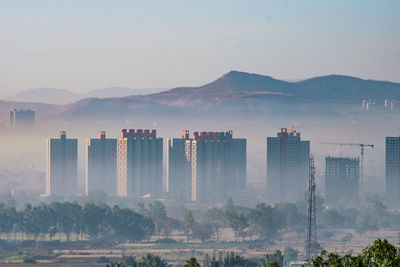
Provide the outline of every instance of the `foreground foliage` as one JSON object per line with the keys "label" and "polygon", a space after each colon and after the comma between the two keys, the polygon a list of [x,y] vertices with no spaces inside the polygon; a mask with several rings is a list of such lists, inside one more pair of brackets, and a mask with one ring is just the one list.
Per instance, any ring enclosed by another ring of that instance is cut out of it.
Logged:
{"label": "foreground foliage", "polygon": [[[369,246],[362,250],[361,254],[355,255],[347,254],[343,256],[336,253],[330,253],[323,251],[314,259],[304,264],[304,267],[310,266],[317,267],[400,267],[400,248],[397,248],[386,240],[377,239]],[[211,267],[215,266],[224,267],[280,267],[289,266],[291,260],[297,260],[297,252],[287,248],[283,253],[278,250],[274,253],[264,255],[261,259],[247,259],[233,252],[227,252],[224,257],[221,251],[217,257],[214,253],[212,258],[205,254],[202,266],[194,256],[186,261],[185,267]],[[166,261],[159,258],[160,257],[149,254],[138,261],[132,257],[126,257],[120,262],[107,265],[109,267],[168,267],[169,265]]]}
{"label": "foreground foliage", "polygon": [[362,253],[358,255],[354,255],[348,254],[341,256],[336,253],[329,253],[326,251],[322,251],[316,258],[309,262],[306,266],[323,267],[391,267],[400,267],[400,248],[397,248],[386,240],[376,239],[373,244],[363,249]]}

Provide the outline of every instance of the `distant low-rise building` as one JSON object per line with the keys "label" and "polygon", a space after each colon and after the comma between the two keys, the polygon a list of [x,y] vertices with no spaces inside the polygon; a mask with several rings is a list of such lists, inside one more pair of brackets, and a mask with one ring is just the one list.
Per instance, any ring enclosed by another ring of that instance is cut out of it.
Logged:
{"label": "distant low-rise building", "polygon": [[78,139],[67,139],[65,131],[61,131],[58,138],[47,139],[46,148],[46,195],[48,196],[52,195],[67,196],[77,194],[77,174],[78,152]]}
{"label": "distant low-rise building", "polygon": [[87,139],[86,162],[86,196],[92,191],[100,190],[112,196],[116,195],[117,189],[117,139],[106,138],[105,131],[100,131],[97,138],[93,138]]}

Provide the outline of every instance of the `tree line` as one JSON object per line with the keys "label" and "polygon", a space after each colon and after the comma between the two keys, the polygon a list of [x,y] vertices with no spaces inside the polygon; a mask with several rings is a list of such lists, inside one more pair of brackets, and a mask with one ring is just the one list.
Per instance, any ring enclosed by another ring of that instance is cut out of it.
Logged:
{"label": "tree line", "polygon": [[[361,253],[353,255],[352,254],[340,255],[335,252],[322,251],[318,256],[310,260],[304,262],[303,267],[311,266],[316,267],[396,267],[400,266],[400,247],[395,246],[386,240],[377,239],[370,245],[363,249]],[[192,257],[186,261],[185,267],[274,267],[280,267],[289,266],[291,260],[287,257],[286,253],[282,253],[279,250],[274,253],[264,255],[264,257],[257,259],[248,259],[232,252],[228,252],[223,256],[221,252],[217,258],[215,254],[211,260],[207,253],[201,265],[195,257]],[[107,267],[171,267],[166,260],[162,260],[160,257],[149,254],[141,259],[137,259],[131,256],[125,257],[119,262],[108,264]]]}
{"label": "tree line", "polygon": [[212,239],[220,242],[223,231],[229,226],[234,233],[236,241],[249,237],[264,240],[274,239],[280,230],[290,228],[303,227],[300,213],[298,211],[295,204],[283,204],[272,207],[264,204],[258,204],[252,209],[233,206],[233,202],[229,201],[224,207],[208,209],[206,212],[185,210],[179,215],[174,217],[168,216],[164,203],[156,202],[146,205],[140,202],[136,210],[116,206],[110,207],[106,205],[89,203],[82,205],[76,202],[53,202],[49,204],[41,204],[37,206],[27,205],[23,210],[17,210],[0,202],[0,232],[3,239],[11,240],[24,239],[47,240],[60,239],[64,236],[68,241],[106,238],[117,241],[132,242],[149,241],[153,235],[161,239],[168,239],[173,231],[179,231],[185,233],[187,242],[194,240],[206,241]]}
{"label": "tree line", "polygon": [[[197,240],[204,242],[211,240],[218,242],[222,240],[223,233],[227,228],[231,228],[236,242],[247,240],[272,241],[277,239],[285,232],[295,231],[299,234],[305,233],[306,217],[307,219],[305,203],[280,203],[273,206],[262,203],[258,204],[251,208],[239,206],[235,206],[229,198],[224,205],[204,210],[188,210],[182,206],[178,207],[179,212],[168,211],[163,203],[158,201],[146,204],[140,202],[135,210],[116,206],[111,207],[103,204],[68,202],[53,202],[49,204],[41,204],[37,206],[27,205],[23,210],[17,210],[0,202],[0,231],[2,238],[10,240],[23,239],[50,240],[63,237],[70,241],[79,240],[107,238],[111,240],[127,242],[137,242],[150,241],[151,237],[168,240],[174,231],[182,233],[186,236],[186,242]],[[328,238],[331,230],[339,227],[354,228],[358,234],[362,234],[384,228],[397,229],[400,224],[400,214],[386,209],[379,199],[372,199],[368,206],[358,209],[336,209],[318,204],[318,225],[324,238]],[[348,242],[351,237],[347,237],[343,242]]]}
{"label": "tree line", "polygon": [[57,235],[60,240],[63,233],[67,240],[71,240],[72,234],[75,234],[75,240],[84,239],[113,238],[117,240],[125,241],[136,242],[150,238],[154,231],[154,224],[152,219],[137,213],[132,210],[115,206],[111,208],[106,205],[97,205],[89,203],[82,206],[76,202],[54,202],[50,204],[44,204],[34,207],[28,204],[23,210],[18,211],[13,207],[8,207],[0,202],[0,232],[9,240],[17,240],[17,234],[22,234],[22,239],[51,240]]}

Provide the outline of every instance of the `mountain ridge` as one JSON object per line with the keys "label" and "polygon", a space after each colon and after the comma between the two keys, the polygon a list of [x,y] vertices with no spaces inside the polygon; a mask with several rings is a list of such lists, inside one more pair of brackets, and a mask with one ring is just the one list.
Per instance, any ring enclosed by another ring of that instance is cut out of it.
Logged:
{"label": "mountain ridge", "polygon": [[270,76],[236,71],[229,71],[212,82],[196,87],[179,87],[164,91],[145,95],[134,95],[121,97],[103,98],[87,98],[65,105],[55,105],[60,112],[54,115],[72,117],[103,116],[112,117],[121,114],[136,116],[163,116],[171,114],[246,114],[263,115],[286,112],[289,114],[318,113],[322,111],[326,114],[338,114],[342,112],[360,112],[361,100],[366,99],[383,103],[383,99],[400,99],[400,83],[362,79],[350,76],[333,74],[331,75],[314,77],[300,81],[292,82],[276,79]]}

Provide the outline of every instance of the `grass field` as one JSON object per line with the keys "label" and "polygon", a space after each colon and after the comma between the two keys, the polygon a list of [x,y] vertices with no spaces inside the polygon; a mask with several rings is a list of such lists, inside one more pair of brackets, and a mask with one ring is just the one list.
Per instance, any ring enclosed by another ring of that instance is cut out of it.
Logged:
{"label": "grass field", "polygon": [[[300,236],[295,232],[284,233],[279,240],[272,242],[261,242],[247,238],[243,242],[237,243],[234,242],[233,234],[230,229],[224,229],[223,234],[224,242],[218,242],[212,241],[204,243],[193,241],[188,244],[185,243],[185,236],[181,233],[174,233],[169,237],[179,241],[175,243],[162,244],[158,243],[134,243],[113,245],[112,247],[105,247],[100,249],[87,247],[76,249],[56,249],[30,248],[25,251],[16,253],[12,255],[2,255],[0,262],[0,266],[66,266],[86,266],[90,267],[101,266],[105,266],[107,261],[116,261],[122,257],[131,255],[139,258],[149,253],[159,256],[166,260],[173,265],[183,265],[187,259],[193,256],[198,258],[201,262],[206,252],[210,255],[232,251],[248,258],[260,258],[267,253],[273,252],[278,249],[282,250],[289,246],[299,251],[299,259],[304,258],[304,246],[305,234],[301,232]],[[394,244],[398,244],[398,231],[393,231],[383,230],[366,234],[360,236],[351,229],[318,229],[319,241],[322,248],[331,251],[335,251],[342,254],[350,252],[357,253],[378,238],[387,239]],[[36,259],[37,264],[29,263],[23,263],[23,260],[36,255],[44,255],[48,257]],[[343,237],[351,232],[353,238],[348,242],[343,242]],[[326,232],[330,232],[334,234],[329,239],[324,237]],[[152,242],[159,238],[154,236]]]}

